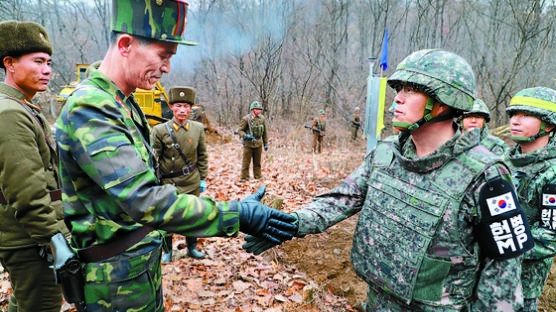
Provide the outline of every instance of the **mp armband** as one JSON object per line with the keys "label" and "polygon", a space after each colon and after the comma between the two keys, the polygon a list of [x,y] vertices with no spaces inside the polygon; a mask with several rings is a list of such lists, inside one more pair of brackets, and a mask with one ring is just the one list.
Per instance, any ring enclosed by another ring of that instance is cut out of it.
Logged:
{"label": "mp armband", "polygon": [[548,184],[543,187],[542,193],[542,197],[541,218],[540,226],[552,230],[556,230],[556,184]]}
{"label": "mp armband", "polygon": [[511,183],[499,177],[489,181],[481,188],[480,193],[479,200],[481,212],[481,222],[475,227],[477,240],[483,253],[488,257],[494,259],[508,259],[513,258],[525,253],[533,247],[534,243],[530,227],[525,214],[520,206]]}

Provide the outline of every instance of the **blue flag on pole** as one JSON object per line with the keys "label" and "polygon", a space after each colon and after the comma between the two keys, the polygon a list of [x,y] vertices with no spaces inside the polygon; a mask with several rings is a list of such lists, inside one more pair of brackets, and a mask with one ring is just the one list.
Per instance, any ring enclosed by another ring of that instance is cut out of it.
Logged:
{"label": "blue flag on pole", "polygon": [[387,69],[388,65],[387,58],[388,60],[388,28],[386,28],[385,31],[382,48],[382,53],[380,63],[381,70],[384,71]]}

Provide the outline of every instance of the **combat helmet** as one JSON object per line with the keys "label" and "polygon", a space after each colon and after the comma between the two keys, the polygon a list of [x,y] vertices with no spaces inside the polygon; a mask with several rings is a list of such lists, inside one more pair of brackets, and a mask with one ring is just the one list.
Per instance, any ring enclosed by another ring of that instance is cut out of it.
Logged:
{"label": "combat helmet", "polygon": [[318,111],[319,116],[321,114],[325,114],[325,111],[321,109],[321,110]]}
{"label": "combat helmet", "polygon": [[491,116],[490,111],[487,106],[485,102],[478,98],[473,102],[473,106],[471,110],[463,113],[463,118],[467,117],[471,115],[479,115],[483,117],[487,123],[490,122]]}
{"label": "combat helmet", "polygon": [[433,117],[431,112],[436,100],[459,111],[468,111],[472,109],[476,84],[475,76],[471,66],[467,61],[457,54],[451,52],[435,49],[428,49],[414,52],[408,56],[398,64],[396,70],[388,80],[389,86],[395,89],[399,86],[404,85],[408,85],[424,93],[428,96],[423,118],[412,124],[400,122],[394,122],[393,125],[411,131],[416,129],[427,122],[436,122],[450,119],[454,117],[450,115],[444,115]]}
{"label": "combat helmet", "polygon": [[360,109],[358,106],[354,108],[354,112],[357,111],[361,110]]}
{"label": "combat helmet", "polygon": [[253,101],[250,105],[250,110],[256,109],[260,109],[262,110],[263,108],[261,102],[257,101]]}
{"label": "combat helmet", "polygon": [[519,142],[531,142],[540,137],[550,134],[551,133],[545,131],[547,125],[556,125],[556,90],[545,87],[536,87],[525,89],[520,91],[511,99],[510,104],[506,109],[506,113],[510,116],[516,112],[524,112],[533,115],[541,120],[541,126],[538,133],[531,137],[511,137],[512,140]]}

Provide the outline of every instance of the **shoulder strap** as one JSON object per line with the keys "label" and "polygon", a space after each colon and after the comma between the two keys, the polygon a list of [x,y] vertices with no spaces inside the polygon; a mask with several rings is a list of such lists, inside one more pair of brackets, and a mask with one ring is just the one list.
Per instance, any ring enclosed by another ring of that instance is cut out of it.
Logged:
{"label": "shoulder strap", "polygon": [[36,115],[25,103],[20,101],[20,100],[10,97],[2,97],[1,99],[9,99],[14,101],[22,106],[33,118],[37,123],[41,129],[43,133],[47,144],[54,154],[55,155],[56,163],[58,162],[57,147],[56,145],[52,143],[45,130],[44,127]]}
{"label": "shoulder strap", "polygon": [[174,147],[175,147],[182,158],[188,166],[191,164],[191,163],[183,153],[181,149],[181,147],[177,141],[169,125],[169,123],[165,123],[165,126],[173,142]]}

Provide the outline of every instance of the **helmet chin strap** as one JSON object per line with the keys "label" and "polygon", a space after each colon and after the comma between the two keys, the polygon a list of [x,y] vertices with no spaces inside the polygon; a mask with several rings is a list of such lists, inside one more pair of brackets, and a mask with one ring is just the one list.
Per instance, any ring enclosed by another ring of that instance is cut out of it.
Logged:
{"label": "helmet chin strap", "polygon": [[532,142],[539,138],[550,134],[552,132],[547,132],[545,131],[546,127],[546,123],[543,121],[541,121],[541,125],[538,133],[530,137],[511,136],[511,140],[516,142],[519,143],[527,143]]}
{"label": "helmet chin strap", "polygon": [[434,117],[433,118],[432,111],[435,101],[430,97],[428,97],[424,111],[424,116],[413,124],[404,122],[394,121],[392,126],[396,127],[401,128],[401,131],[408,132],[412,132],[417,129],[424,124],[428,122],[432,123],[437,122],[445,121],[453,118],[452,114],[444,114]]}

